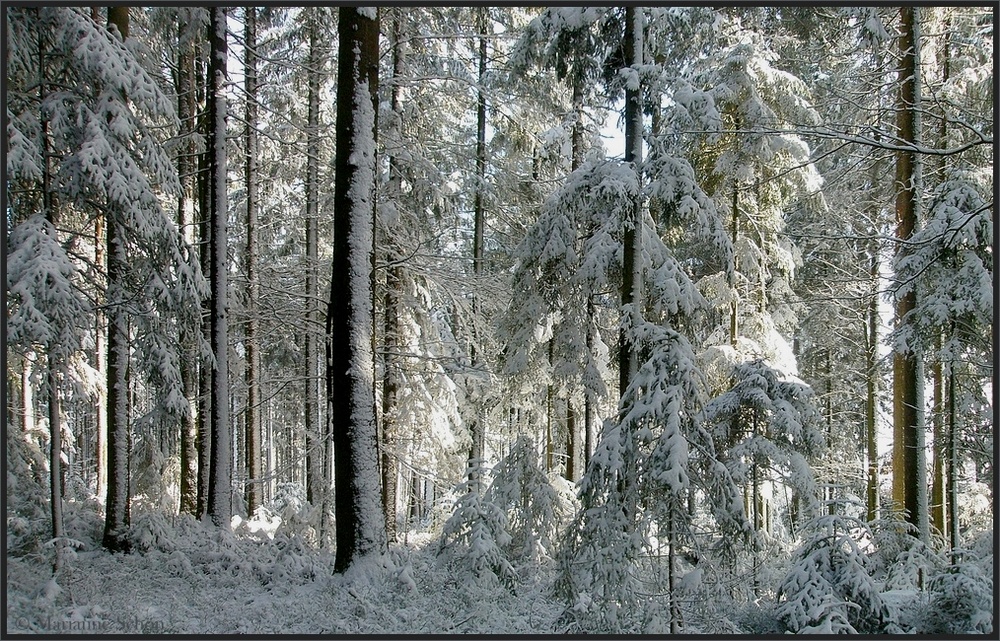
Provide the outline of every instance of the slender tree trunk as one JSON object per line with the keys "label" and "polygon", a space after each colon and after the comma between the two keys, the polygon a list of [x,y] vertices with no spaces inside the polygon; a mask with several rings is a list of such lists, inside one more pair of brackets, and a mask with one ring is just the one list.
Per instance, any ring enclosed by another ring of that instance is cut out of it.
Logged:
{"label": "slender tree trunk", "polygon": [[[122,281],[127,265],[123,241],[119,236],[117,221],[110,215],[105,221],[107,256],[108,357],[107,362],[108,428],[108,485],[103,546],[112,551],[128,551],[127,530],[130,523],[130,499],[129,476],[130,446],[128,364],[129,359],[128,328],[123,305]],[[129,11],[127,7],[108,7],[108,23],[115,26],[123,39],[128,38],[129,24]]]}
{"label": "slender tree trunk", "polygon": [[[575,171],[583,164],[584,152],[584,105],[583,88],[584,80],[579,73],[573,73],[572,100],[574,118],[571,134],[571,171]],[[578,459],[581,465],[575,465],[570,480],[574,474],[578,476],[586,467],[591,453],[595,419],[593,392],[584,383],[583,434],[582,451]],[[587,324],[585,335],[588,363],[593,357],[594,339],[593,330],[595,314],[592,295],[588,293],[585,320]],[[571,437],[576,440],[578,435],[572,432]]]}
{"label": "slender tree trunk", "polygon": [[[481,311],[481,300],[478,292],[483,271],[485,218],[486,142],[486,101],[485,82],[487,70],[487,7],[478,7],[477,12],[479,33],[477,115],[476,174],[477,178],[474,205],[473,267],[474,272],[473,313],[474,319],[478,319]],[[471,428],[471,446],[469,460],[468,478],[474,489],[479,490],[479,472],[484,454],[485,428],[480,410],[477,405]],[[474,331],[471,358],[474,367],[480,365],[476,347],[479,338],[478,332]],[[474,327],[479,323],[475,320]]]}
{"label": "slender tree trunk", "polygon": [[[946,382],[944,370],[946,366],[941,357],[942,337],[938,335],[935,342],[935,356],[933,368],[933,460],[932,485],[930,505],[931,519],[934,526],[947,541],[951,541],[949,529],[951,516],[949,508],[948,483],[950,455],[949,446],[951,435],[945,419],[945,402],[951,404],[943,387],[951,381]],[[942,50],[940,56],[941,84],[946,86],[950,78],[950,62],[949,41],[952,25],[950,14],[945,16],[942,32]],[[947,178],[948,158],[940,157],[937,168],[937,181],[944,182]],[[947,117],[940,117],[938,136],[942,147],[947,147]]]}
{"label": "slender tree trunk", "polygon": [[867,309],[866,364],[866,392],[865,415],[867,464],[867,520],[872,521],[878,517],[879,500],[878,455],[877,446],[878,378],[878,329],[880,321],[878,307],[879,279],[879,249],[877,241],[870,242],[869,256],[870,260],[870,289]]}
{"label": "slender tree trunk", "polygon": [[[200,519],[208,515],[208,500],[212,459],[211,452],[212,378],[211,360],[200,358],[199,365],[197,431],[196,441],[198,464],[198,475],[196,516]],[[209,158],[210,152],[207,148],[198,155],[197,185],[199,204],[199,257],[203,272],[211,273],[212,256],[211,249],[212,228],[211,221]],[[203,58],[196,53],[196,88],[199,103],[207,105],[207,80]],[[212,300],[211,295],[202,304],[202,338],[206,344],[212,345]],[[206,108],[201,115],[200,129],[207,140],[211,127],[211,118]]]}
{"label": "slender tree trunk", "polygon": [[[104,382],[97,390],[95,419],[96,423],[96,482],[95,495],[105,497],[107,492],[108,446],[108,399],[106,383],[107,379],[107,335],[108,329],[106,315],[101,305],[95,312],[95,339],[94,346],[97,377]],[[98,212],[95,217],[95,241],[94,264],[99,267],[106,265],[106,254],[104,213]],[[106,274],[103,284],[107,286]]]}
{"label": "slender tree trunk", "polygon": [[323,499],[324,467],[323,463],[325,450],[319,419],[318,385],[319,381],[319,344],[316,330],[319,326],[318,257],[318,219],[319,143],[319,92],[321,59],[319,53],[317,8],[313,8],[309,21],[308,101],[308,108],[306,132],[307,142],[306,197],[306,275],[305,284],[306,316],[305,343],[305,413],[307,500],[314,505],[320,505]]}
{"label": "slender tree trunk", "polygon": [[941,337],[937,336],[935,340],[935,356],[932,365],[932,413],[933,437],[931,489],[929,507],[931,524],[938,532],[947,538],[947,524],[945,511],[946,457],[944,402],[944,385],[943,364],[940,357]]}
{"label": "slender tree trunk", "polygon": [[577,437],[576,417],[571,397],[566,399],[566,423],[567,429],[566,452],[566,479],[575,482],[577,474],[576,457]]}
{"label": "slender tree trunk", "polygon": [[[594,443],[596,439],[596,391],[585,386],[584,407],[584,421],[583,469],[586,469],[593,451]],[[587,295],[587,327],[585,339],[588,359],[593,359],[595,346],[595,313],[593,299],[593,295]]]}
{"label": "slender tree trunk", "polygon": [[[546,472],[552,472],[554,464],[554,432],[553,428],[554,416],[554,405],[555,395],[554,386],[551,379],[546,388],[546,413],[545,436],[545,450],[546,454],[545,458]],[[551,375],[553,359],[554,343],[550,338],[547,345],[547,358],[550,371],[550,379]]]}
{"label": "slender tree trunk", "polygon": [[[50,440],[49,464],[50,472],[50,510],[52,538],[56,540],[53,567],[54,572],[58,572],[62,567],[62,551],[64,531],[63,525],[62,460],[62,435],[61,412],[57,371],[63,364],[58,362],[53,349],[58,345],[50,344],[48,349],[47,367],[48,409]],[[49,149],[49,140],[48,119],[43,119],[41,123],[41,138],[43,169],[42,199],[46,219],[51,225],[52,241],[58,243],[58,219],[55,200],[51,185],[51,155]],[[44,99],[47,92],[45,85],[46,78],[45,45],[40,35],[39,40],[39,92]],[[26,381],[29,388],[31,381]]]}
{"label": "slender tree trunk", "polygon": [[246,111],[245,148],[246,153],[245,174],[246,204],[246,297],[247,319],[245,323],[246,358],[245,363],[245,374],[247,389],[247,400],[245,420],[245,458],[247,483],[246,490],[247,515],[251,517],[262,502],[262,477],[260,443],[260,358],[258,342],[258,322],[256,310],[259,293],[257,270],[258,182],[257,103],[257,8],[248,5],[245,9],[245,26],[244,30]]}
{"label": "slender tree trunk", "polygon": [[48,374],[49,408],[50,450],[50,498],[52,537],[55,541],[55,556],[53,568],[57,573],[62,567],[62,555],[64,530],[63,523],[63,500],[62,439],[61,406],[59,397],[58,380],[55,369],[56,365],[50,363]]}
{"label": "slender tree trunk", "polygon": [[[624,309],[628,305],[631,319],[626,325],[634,327],[639,320],[639,302],[641,298],[641,204],[638,193],[624,222],[623,239],[623,277],[621,291],[621,303]],[[642,159],[642,122],[641,87],[625,89],[625,163],[631,163],[637,173]],[[624,47],[625,61],[629,66],[637,67],[643,63],[643,11],[641,7],[629,6],[625,10],[625,28]],[[628,386],[638,369],[638,354],[629,337],[629,332],[624,325],[620,331],[619,346],[619,395],[623,397]]]}
{"label": "slender tree trunk", "polygon": [[[955,563],[955,551],[959,549],[961,542],[958,513],[958,488],[957,483],[959,466],[957,443],[958,438],[956,420],[955,359],[951,358],[948,365],[948,422],[947,431],[948,435],[947,450],[948,459],[947,474],[947,488],[948,504],[947,511],[949,519],[950,548],[953,555],[952,563]],[[951,329],[954,331],[954,322]]]}
{"label": "slender tree trunk", "polygon": [[[392,542],[396,539],[398,468],[397,454],[398,444],[398,392],[400,385],[401,310],[400,295],[403,285],[401,256],[392,230],[388,230],[386,240],[386,286],[384,299],[385,319],[384,325],[385,363],[382,400],[382,419],[383,423],[381,452],[382,480],[382,501],[385,518],[387,539]],[[394,8],[392,27],[392,79],[390,105],[394,115],[395,143],[402,146],[401,123],[402,114],[401,97],[401,82],[405,57],[402,29],[401,8]],[[388,196],[399,210],[400,204],[402,179],[397,158],[394,154],[389,157]],[[398,219],[394,224],[398,229]]]}
{"label": "slender tree trunk", "polygon": [[209,204],[212,229],[210,243],[211,262],[210,281],[212,301],[211,326],[211,344],[215,362],[212,379],[211,438],[211,467],[209,476],[208,513],[215,525],[227,529],[231,527],[232,509],[232,467],[233,451],[229,407],[227,260],[227,217],[228,213],[227,186],[226,126],[227,108],[224,90],[227,74],[226,9],[219,7],[210,9],[209,32],[210,53],[207,94],[209,122],[208,136],[209,184]]}
{"label": "slender tree trunk", "polygon": [[28,434],[35,430],[35,413],[34,392],[33,385],[31,381],[33,354],[27,353],[24,360],[24,367],[22,371],[21,379],[22,397],[21,395],[22,411],[22,421],[23,433]]}
{"label": "slender tree trunk", "polygon": [[374,389],[373,320],[373,243],[376,176],[376,150],[379,43],[379,20],[365,9],[342,7],[339,11],[339,43],[334,207],[333,270],[327,320],[327,390],[335,450],[336,530],[335,571],[342,572],[363,555],[383,552],[386,546],[385,520],[382,512]]}
{"label": "slender tree trunk", "polygon": [[[730,305],[730,345],[735,349],[737,345],[739,328],[738,319],[738,303],[739,295],[736,289],[736,284],[734,280],[730,284],[732,288],[732,299]],[[733,188],[731,210],[731,234],[732,244],[735,249],[739,236],[739,193],[738,186],[734,183]],[[734,277],[738,269],[737,259],[734,254],[734,267],[733,271]]]}
{"label": "slender tree trunk", "polygon": [[[181,143],[177,159],[177,171],[182,186],[178,206],[178,222],[187,243],[193,249],[195,245],[195,158],[196,152],[193,136],[195,130],[196,102],[194,79],[194,56],[193,43],[187,41],[187,24],[178,27],[178,65],[177,76],[178,114],[181,121],[180,139]],[[197,514],[198,468],[198,452],[197,448],[198,428],[197,417],[198,395],[198,333],[201,328],[183,328],[181,338],[184,357],[181,367],[182,386],[188,406],[182,421],[180,440],[180,512]]]}
{"label": "slender tree trunk", "polygon": [[[896,350],[893,363],[894,381],[893,406],[894,428],[893,465],[893,499],[904,510],[906,521],[918,527],[923,516],[918,494],[922,486],[925,493],[926,472],[920,468],[919,433],[922,401],[918,395],[918,374],[919,356],[914,349],[907,352]],[[899,46],[901,61],[899,72],[899,102],[897,112],[898,135],[903,143],[915,143],[919,125],[919,60],[918,9],[914,7],[901,7],[902,22]],[[911,236],[917,224],[920,176],[918,156],[910,150],[897,151],[896,190],[897,237],[901,242],[896,252],[906,252],[904,244]],[[901,326],[907,314],[915,308],[916,296],[912,291],[897,301],[895,313],[896,326]]]}

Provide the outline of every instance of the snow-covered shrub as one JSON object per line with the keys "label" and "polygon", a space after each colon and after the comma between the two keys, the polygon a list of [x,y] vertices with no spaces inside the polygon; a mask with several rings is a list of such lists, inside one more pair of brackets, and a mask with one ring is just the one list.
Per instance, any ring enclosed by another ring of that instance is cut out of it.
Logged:
{"label": "snow-covered shrub", "polygon": [[6,432],[6,493],[6,534],[8,554],[22,554],[39,551],[38,545],[45,540],[51,529],[49,510],[48,464],[45,456],[33,437],[8,424]]}
{"label": "snow-covered shrub", "polygon": [[944,565],[943,558],[917,538],[915,526],[907,523],[897,514],[889,518],[876,520],[871,525],[872,536],[876,544],[871,556],[875,563],[872,574],[883,586],[883,591],[914,591],[923,589],[928,578]]}
{"label": "snow-covered shrub", "polygon": [[879,588],[871,575],[873,564],[867,550],[872,536],[866,525],[857,519],[836,515],[828,515],[815,518],[805,528],[812,533],[796,553],[789,570],[778,590],[777,616],[793,633],[818,633],[833,634],[878,632],[890,617],[888,608],[881,598]]}
{"label": "snow-covered shrub", "polygon": [[273,513],[280,517],[281,523],[275,533],[276,538],[279,534],[285,537],[300,537],[314,546],[318,540],[318,519],[321,511],[306,500],[306,491],[300,483],[282,483],[277,485],[274,497],[267,507]]}
{"label": "snow-covered shrub", "polygon": [[638,622],[622,618],[637,614],[639,587],[636,568],[639,558],[648,547],[648,520],[643,517],[638,477],[639,455],[637,449],[638,442],[631,424],[607,421],[581,484],[581,509],[564,534],[558,555],[559,567],[556,589],[570,605],[567,614],[588,632],[626,632]]}
{"label": "snow-covered shrub", "polygon": [[179,456],[165,457],[161,451],[158,443],[153,438],[141,441],[132,457],[135,472],[132,482],[132,508],[134,514],[143,511],[166,513],[175,512],[179,506],[180,468]]}
{"label": "snow-covered shrub", "polygon": [[132,519],[127,538],[132,550],[144,552],[155,550],[166,552],[172,552],[177,548],[176,531],[165,515],[157,512],[140,513]]}
{"label": "snow-covered shrub", "polygon": [[485,499],[503,511],[507,518],[507,531],[510,536],[509,549],[513,556],[532,558],[548,556],[551,552],[567,507],[561,502],[559,494],[544,471],[539,466],[539,456],[530,438],[521,435],[512,447],[510,452],[493,470],[494,479],[485,495]]}
{"label": "snow-covered shrub", "polygon": [[465,481],[459,488],[465,492],[456,502],[454,512],[444,525],[438,553],[448,550],[477,577],[483,577],[488,574],[505,582],[511,582],[516,574],[503,549],[512,541],[508,529],[507,515],[494,503],[476,490],[479,481]]}
{"label": "snow-covered shrub", "polygon": [[923,616],[916,622],[920,632],[925,633],[950,635],[965,634],[987,634],[993,632],[993,559],[994,553],[992,531],[986,531],[972,541],[967,549],[956,550],[954,561],[929,578],[927,588],[930,598],[930,605],[921,611]]}

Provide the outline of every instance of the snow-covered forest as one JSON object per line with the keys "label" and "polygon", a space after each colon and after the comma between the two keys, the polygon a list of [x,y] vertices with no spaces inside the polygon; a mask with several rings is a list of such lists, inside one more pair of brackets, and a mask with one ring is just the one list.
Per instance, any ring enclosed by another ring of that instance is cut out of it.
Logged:
{"label": "snow-covered forest", "polygon": [[574,634],[994,633],[994,7],[321,7],[71,7],[5,5],[6,633]]}

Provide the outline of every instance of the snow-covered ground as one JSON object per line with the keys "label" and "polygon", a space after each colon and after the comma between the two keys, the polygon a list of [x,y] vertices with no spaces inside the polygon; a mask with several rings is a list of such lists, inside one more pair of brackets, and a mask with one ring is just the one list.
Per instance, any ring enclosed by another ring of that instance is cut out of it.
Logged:
{"label": "snow-covered ground", "polygon": [[457,576],[446,555],[437,555],[437,540],[427,535],[411,536],[408,544],[396,546],[385,557],[366,560],[345,575],[333,574],[333,553],[306,545],[298,535],[289,536],[260,519],[239,524],[231,534],[188,517],[139,516],[134,527],[139,549],[129,554],[109,554],[100,547],[102,522],[94,509],[77,505],[69,509],[68,533],[77,549],[54,579],[50,566],[52,555],[7,556],[7,633],[176,634],[252,633],[257,634],[319,634],[550,633],[559,630],[563,606],[549,595],[551,571],[542,566],[525,569],[513,590],[493,580]]}

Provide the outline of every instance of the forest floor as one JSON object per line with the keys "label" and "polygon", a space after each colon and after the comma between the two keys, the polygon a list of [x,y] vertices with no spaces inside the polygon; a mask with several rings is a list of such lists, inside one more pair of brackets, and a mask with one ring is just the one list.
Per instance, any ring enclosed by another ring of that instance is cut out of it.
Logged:
{"label": "forest floor", "polygon": [[111,554],[100,548],[102,521],[92,506],[70,505],[67,511],[67,533],[74,546],[58,575],[52,576],[52,547],[41,553],[7,556],[7,633],[59,634],[74,633],[103,634],[404,634],[466,633],[539,634],[565,631],[559,621],[565,606],[551,595],[551,563],[524,569],[513,587],[459,573],[438,550],[438,539],[427,534],[410,536],[407,544],[394,546],[384,557],[364,560],[345,575],[334,574],[332,553],[304,544],[299,536],[274,535],[275,521],[249,521],[227,532],[187,517],[144,515],[133,520],[136,548],[130,554]]}

